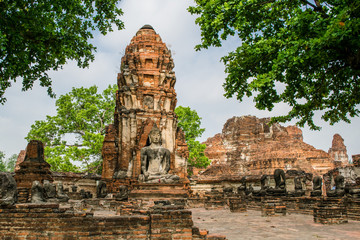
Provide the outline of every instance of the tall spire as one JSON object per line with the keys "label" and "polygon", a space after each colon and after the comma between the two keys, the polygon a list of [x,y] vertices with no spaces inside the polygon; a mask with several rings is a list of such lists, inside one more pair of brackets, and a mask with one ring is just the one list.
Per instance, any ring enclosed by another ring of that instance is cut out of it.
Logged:
{"label": "tall spire", "polygon": [[181,177],[186,177],[186,158],[188,153],[186,143],[180,139],[184,139],[183,133],[178,131],[176,114],[174,112],[177,102],[176,93],[174,88],[176,80],[175,74],[173,70],[174,64],[170,51],[160,37],[150,25],[145,25],[139,29],[126,48],[125,53],[121,60],[121,71],[118,75],[118,90],[116,96],[116,108],[114,116],[114,125],[110,128],[108,128],[103,147],[103,178],[109,179],[113,177],[127,176],[130,171],[132,179],[137,179],[140,174],[141,169],[140,154],[140,149],[145,147],[150,131],[155,124],[161,132],[161,136],[163,147],[169,150],[171,154],[171,170],[177,175]]}

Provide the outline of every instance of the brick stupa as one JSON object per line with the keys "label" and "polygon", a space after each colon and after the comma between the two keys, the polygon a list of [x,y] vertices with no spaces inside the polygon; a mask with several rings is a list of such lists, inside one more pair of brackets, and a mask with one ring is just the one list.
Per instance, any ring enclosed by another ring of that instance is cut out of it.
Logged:
{"label": "brick stupa", "polygon": [[33,181],[38,181],[42,183],[46,180],[53,181],[53,179],[50,170],[50,166],[44,159],[44,147],[42,142],[37,140],[31,140],[28,144],[25,151],[21,153],[24,154],[25,152],[24,160],[18,164],[15,170],[15,180],[17,184],[18,191],[19,197],[18,199],[21,203],[29,201],[30,192]]}
{"label": "brick stupa", "polygon": [[140,150],[149,144],[148,139],[149,134],[154,125],[159,128],[161,132],[162,146],[170,151],[170,173],[179,176],[181,184],[187,181],[186,163],[188,155],[188,151],[183,132],[177,127],[177,117],[174,111],[177,102],[176,93],[174,87],[176,80],[175,74],[173,70],[174,64],[170,51],[160,37],[150,25],[144,25],[136,34],[126,48],[121,64],[121,72],[117,75],[118,90],[116,96],[116,107],[114,115],[114,123],[107,127],[102,153],[103,159],[102,179],[113,185],[108,188],[115,190],[114,182],[130,185],[137,182],[141,171],[141,161]]}

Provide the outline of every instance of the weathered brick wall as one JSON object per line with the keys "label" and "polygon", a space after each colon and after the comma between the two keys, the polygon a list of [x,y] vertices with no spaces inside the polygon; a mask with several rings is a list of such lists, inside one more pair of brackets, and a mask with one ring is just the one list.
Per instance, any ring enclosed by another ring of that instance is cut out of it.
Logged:
{"label": "weathered brick wall", "polygon": [[[321,197],[281,197],[281,200],[286,208],[286,212],[291,213],[301,214],[312,215],[315,207],[323,200],[335,200],[331,198]],[[216,208],[227,208],[232,206],[228,206],[231,200],[235,202],[237,198],[239,203],[244,204],[243,208],[251,210],[261,210],[264,199],[270,200],[274,199],[278,199],[278,197],[269,197],[271,196],[262,197],[248,196],[244,198],[243,196],[233,197],[228,197],[224,196],[221,198],[217,198],[217,202]],[[360,199],[352,198],[344,198],[340,200],[343,202],[348,214],[348,219],[353,220],[360,221]],[[209,202],[206,198],[207,195],[203,196],[199,196],[188,199],[188,207],[202,207],[209,208]]]}
{"label": "weathered brick wall", "polygon": [[193,223],[192,218],[192,214],[190,210],[183,210],[179,210],[163,211],[155,211],[150,214],[151,234],[151,239],[192,239],[192,229]]}
{"label": "weathered brick wall", "polygon": [[223,236],[212,236],[203,231],[199,235],[199,231],[193,231],[198,228],[193,226],[192,215],[191,211],[172,206],[165,206],[149,210],[136,211],[131,215],[96,216],[92,213],[74,211],[70,208],[62,208],[57,204],[18,204],[14,206],[0,209],[0,239],[51,239],[49,240],[71,239],[156,239],[227,239]]}
{"label": "weathered brick wall", "polygon": [[[271,174],[278,168],[283,169],[302,170],[310,173],[319,174],[324,174],[329,170],[334,168],[334,161],[329,154],[321,150],[316,149],[312,146],[303,142],[302,130],[294,126],[284,127],[276,123],[270,126],[268,124],[271,118],[258,118],[254,116],[243,116],[241,117],[234,117],[230,119],[225,123],[221,134],[218,134],[204,142],[207,146],[204,154],[213,162],[201,175],[215,176],[219,177],[224,175],[223,171],[214,171],[214,169],[219,164],[230,167],[230,173],[236,175],[250,174],[254,175]],[[336,159],[342,159],[346,158],[346,148],[334,148],[332,152],[338,157]],[[222,170],[223,167],[217,169]]]}
{"label": "weathered brick wall", "polygon": [[0,235],[1,239],[49,239],[53,240],[58,239],[147,239],[150,234],[150,217],[145,215],[120,216],[106,217],[97,217],[90,213],[75,213],[63,208],[59,208],[58,204],[18,204],[11,208],[1,209],[0,216]]}
{"label": "weathered brick wall", "polygon": [[346,200],[345,205],[347,209],[348,219],[360,221],[360,199],[347,199],[347,202]]}

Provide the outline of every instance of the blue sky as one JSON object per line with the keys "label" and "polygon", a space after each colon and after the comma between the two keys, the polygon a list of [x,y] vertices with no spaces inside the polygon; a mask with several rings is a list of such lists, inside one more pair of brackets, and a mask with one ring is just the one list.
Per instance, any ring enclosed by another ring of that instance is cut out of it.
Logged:
{"label": "blue sky", "polygon": [[[123,0],[120,4],[125,14],[120,18],[125,22],[125,29],[121,31],[115,31],[105,36],[96,33],[93,43],[98,47],[94,62],[86,69],[78,69],[75,62],[69,62],[62,70],[49,73],[53,80],[53,88],[58,96],[71,91],[71,87],[76,87],[98,85],[100,92],[110,84],[116,83],[117,74],[125,48],[138,30],[145,24],[150,24],[172,51],[175,64],[175,72],[177,79],[175,87],[178,99],[178,105],[188,106],[197,111],[202,120],[202,127],[207,129],[200,140],[203,141],[221,131],[226,120],[234,116],[253,115],[259,117],[269,117],[286,113],[288,109],[283,105],[278,106],[271,112],[257,110],[254,106],[252,99],[246,99],[241,103],[233,99],[227,99],[223,97],[224,91],[222,87],[225,77],[224,66],[219,59],[240,44],[239,40],[234,38],[225,42],[222,48],[212,48],[198,52],[194,51],[194,46],[199,43],[201,39],[199,27],[195,23],[195,16],[191,16],[185,9],[194,3],[189,0],[135,0],[127,1]],[[32,91],[21,92],[21,80],[7,90],[6,95],[8,102],[0,107],[0,150],[5,152],[8,157],[26,147],[27,143],[24,138],[35,120],[43,120],[47,115],[55,115],[55,100],[47,96],[46,89],[35,85]],[[319,149],[326,151],[331,147],[332,138],[335,133],[339,133],[344,139],[347,147],[349,156],[360,153],[360,142],[358,138],[360,131],[360,118],[353,118],[351,124],[341,123],[331,126],[321,121],[318,114],[314,121],[322,127],[322,131],[311,131],[307,128],[303,128],[304,141]],[[285,125],[295,124],[293,122]]]}

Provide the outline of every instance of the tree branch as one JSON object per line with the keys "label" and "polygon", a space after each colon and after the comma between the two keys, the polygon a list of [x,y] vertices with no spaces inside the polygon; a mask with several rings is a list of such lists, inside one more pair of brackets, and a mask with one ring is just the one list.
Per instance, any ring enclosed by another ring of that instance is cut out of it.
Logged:
{"label": "tree branch", "polygon": [[309,5],[314,8],[315,11],[319,6],[318,4],[320,4],[316,1],[314,2],[318,5],[315,5],[311,3],[306,0],[302,0],[302,2],[308,5]]}

